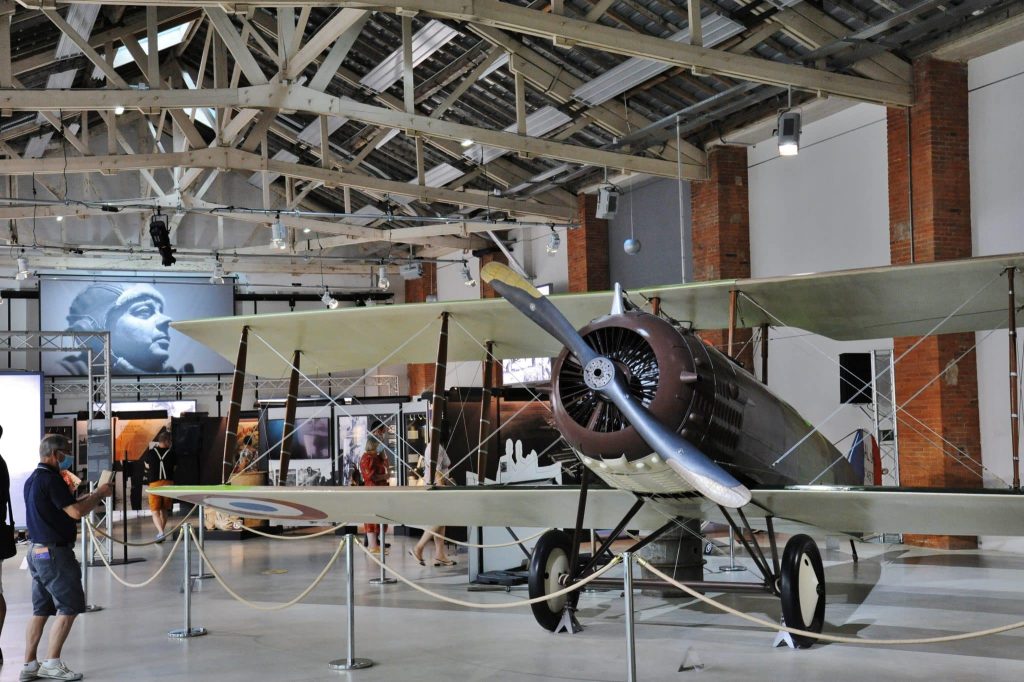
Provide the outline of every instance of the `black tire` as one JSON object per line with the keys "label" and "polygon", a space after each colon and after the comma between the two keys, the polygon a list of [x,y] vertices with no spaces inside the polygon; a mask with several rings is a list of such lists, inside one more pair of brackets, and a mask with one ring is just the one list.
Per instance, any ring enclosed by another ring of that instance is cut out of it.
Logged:
{"label": "black tire", "polygon": [[[558,582],[559,575],[568,572],[571,548],[571,536],[562,530],[549,530],[541,536],[535,546],[530,560],[528,582],[529,598],[534,599],[564,589]],[[560,622],[565,605],[575,607],[578,601],[579,593],[575,591],[567,595],[550,600],[530,604],[533,614],[538,623],[547,630],[554,631]]]}
{"label": "black tire", "polygon": [[[823,630],[826,599],[826,592],[824,570],[819,551],[813,539],[803,533],[792,537],[786,545],[781,564],[781,583],[780,587],[781,607],[786,626],[817,633]],[[797,648],[808,648],[818,640],[810,636],[792,634],[792,639]]]}

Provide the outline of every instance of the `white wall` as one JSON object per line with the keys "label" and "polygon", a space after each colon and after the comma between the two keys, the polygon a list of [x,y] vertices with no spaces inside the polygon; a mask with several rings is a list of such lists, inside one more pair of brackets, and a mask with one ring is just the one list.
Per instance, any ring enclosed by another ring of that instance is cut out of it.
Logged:
{"label": "white wall", "polygon": [[[1024,252],[1024,195],[1019,188],[1024,174],[1024,139],[1020,134],[1021,111],[1024,106],[1024,78],[1021,74],[1021,65],[1024,61],[1024,43],[1019,43],[968,63],[972,235],[975,255]],[[982,456],[987,487],[1005,487],[1012,480],[1011,449],[1009,422],[1007,345],[1009,337],[1004,329],[993,332],[977,332],[978,352],[979,407],[982,443]],[[989,547],[1024,550],[1024,539],[983,538],[983,543]],[[1016,279],[1018,291],[1024,290],[1024,278],[1019,273]],[[1018,329],[1018,338],[1023,339],[1024,329]]]}
{"label": "white wall", "polygon": [[[754,278],[889,264],[887,162],[885,108],[871,105],[859,105],[804,127],[798,157],[779,157],[774,137],[748,149],[750,213],[751,273]],[[892,346],[891,339],[839,342],[781,325],[771,330],[769,346],[769,386],[835,443],[856,428],[870,428],[870,422],[856,406],[840,406],[838,358],[842,352],[864,352]]]}

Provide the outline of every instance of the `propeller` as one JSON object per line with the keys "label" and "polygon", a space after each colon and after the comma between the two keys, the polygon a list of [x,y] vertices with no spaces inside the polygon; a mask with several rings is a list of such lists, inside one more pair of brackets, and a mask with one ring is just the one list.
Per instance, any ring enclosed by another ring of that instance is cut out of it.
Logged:
{"label": "propeller", "polygon": [[565,317],[542,293],[504,264],[491,261],[480,271],[481,278],[518,310],[564,345],[577,359],[584,370],[584,381],[589,388],[602,394],[615,404],[652,450],[662,457],[670,467],[696,490],[715,503],[730,508],[741,507],[750,501],[751,493],[746,487],[686,439],[660,422],[630,394],[626,379],[611,360],[594,351]]}

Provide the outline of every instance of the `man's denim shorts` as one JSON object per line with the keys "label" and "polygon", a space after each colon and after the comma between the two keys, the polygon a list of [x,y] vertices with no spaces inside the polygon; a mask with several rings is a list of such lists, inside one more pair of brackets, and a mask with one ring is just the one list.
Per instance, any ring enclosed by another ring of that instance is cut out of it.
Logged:
{"label": "man's denim shorts", "polygon": [[81,567],[75,556],[73,547],[57,547],[50,545],[32,544],[27,552],[29,571],[32,578],[32,594],[33,616],[76,615],[85,612],[85,599],[81,579]]}

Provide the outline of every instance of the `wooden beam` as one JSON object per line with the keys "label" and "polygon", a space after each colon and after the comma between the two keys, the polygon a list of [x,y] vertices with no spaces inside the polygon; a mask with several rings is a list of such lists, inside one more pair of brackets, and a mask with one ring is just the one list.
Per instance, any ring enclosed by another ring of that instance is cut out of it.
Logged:
{"label": "wooden beam", "polygon": [[[297,85],[270,84],[236,89],[139,91],[134,89],[52,92],[23,90],[0,92],[0,108],[31,110],[75,110],[80,109],[113,110],[115,99],[125,106],[136,108],[234,107],[251,110],[268,108],[287,109],[337,116],[454,141],[472,139],[478,143],[511,151],[583,164],[674,178],[678,175],[677,163],[671,161],[603,150],[434,119],[427,116],[396,112],[389,109],[332,96]],[[683,177],[703,178],[704,167],[684,160]]]}
{"label": "wooden beam", "polygon": [[[331,59],[337,59],[337,66],[341,63],[357,37],[370,13],[363,10],[346,8],[339,11],[289,59],[285,76],[286,80],[295,80],[300,76],[308,65],[314,61],[332,42],[341,44],[338,49],[341,57],[337,54]],[[320,87],[314,86],[312,82],[310,86],[320,90],[325,89],[329,81]],[[351,33],[351,40],[343,41],[342,39]]]}
{"label": "wooden beam", "polygon": [[318,181],[328,186],[339,187],[350,186],[358,189],[460,205],[482,207],[524,215],[543,216],[565,221],[573,220],[575,210],[568,206],[555,206],[529,201],[496,197],[487,192],[457,191],[441,188],[421,187],[415,184],[332,170],[264,158],[260,155],[229,148],[218,147],[165,154],[116,155],[68,158],[46,157],[39,159],[12,159],[4,161],[4,173],[10,175],[52,174],[94,172],[106,173],[157,168],[192,168],[240,170],[254,172],[263,171],[311,181]]}
{"label": "wooden beam", "polygon": [[261,85],[268,82],[265,75],[231,21],[230,17],[220,7],[206,7],[206,12],[212,25],[228,50],[250,83],[254,85]]}

